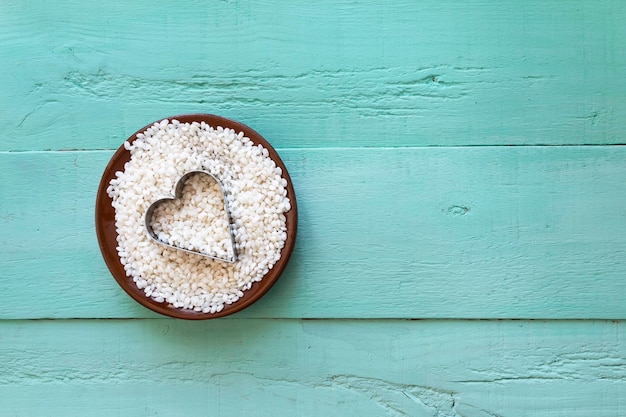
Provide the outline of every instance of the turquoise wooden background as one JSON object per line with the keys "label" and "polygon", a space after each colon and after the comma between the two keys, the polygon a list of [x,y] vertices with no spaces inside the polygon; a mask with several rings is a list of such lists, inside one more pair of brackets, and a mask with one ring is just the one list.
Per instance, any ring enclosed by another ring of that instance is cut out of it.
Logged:
{"label": "turquoise wooden background", "polygon": [[[513,416],[626,417],[626,261],[626,99],[626,3],[622,1],[317,1],[56,1],[0,1],[0,416],[201,416],[205,415],[507,417]],[[102,262],[94,232],[94,201],[99,178],[113,152],[130,133],[155,119],[190,112],[214,113],[238,120],[257,130],[279,150],[293,178],[301,214],[297,246],[288,269],[274,288],[252,308],[229,318],[197,323],[165,319],[137,305],[118,287]]]}

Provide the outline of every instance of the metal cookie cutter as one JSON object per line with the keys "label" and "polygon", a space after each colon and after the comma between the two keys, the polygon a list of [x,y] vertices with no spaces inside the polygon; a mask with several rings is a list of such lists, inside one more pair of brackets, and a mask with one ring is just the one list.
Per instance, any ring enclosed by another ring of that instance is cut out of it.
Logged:
{"label": "metal cookie cutter", "polygon": [[[160,244],[168,247],[186,252],[229,263],[234,263],[237,259],[237,254],[235,242],[233,221],[232,222],[226,196],[227,196],[225,189],[221,181],[211,173],[201,170],[194,170],[186,173],[181,177],[177,181],[174,192],[174,196],[162,198],[155,201],[150,205],[145,214],[145,226],[148,236],[156,242]],[[210,255],[199,251],[191,250],[170,244],[158,238],[150,224],[153,213],[160,204],[166,201],[172,201],[181,198],[185,180],[191,176],[198,174],[202,174],[207,175],[214,179],[219,186],[222,194],[225,209],[229,226],[229,231],[231,239],[233,258],[223,258]]]}

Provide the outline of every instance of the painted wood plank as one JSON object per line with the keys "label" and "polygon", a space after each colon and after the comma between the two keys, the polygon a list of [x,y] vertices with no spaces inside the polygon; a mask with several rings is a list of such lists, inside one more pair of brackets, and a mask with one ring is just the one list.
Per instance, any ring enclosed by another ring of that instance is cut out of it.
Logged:
{"label": "painted wood plank", "polygon": [[[625,318],[626,234],[626,147],[490,147],[386,149],[280,149],[294,182],[300,215],[298,237],[292,260],[277,285],[242,317],[446,318]],[[106,151],[82,152],[12,152],[0,154],[3,185],[0,189],[2,232],[0,238],[0,318],[154,317],[119,290],[101,259],[94,232],[94,201],[100,176],[112,152]]]}
{"label": "painted wood plank", "polygon": [[253,415],[411,416],[486,417],[542,417],[614,417],[626,414],[626,344],[622,336],[624,322],[594,321],[418,321],[396,320],[246,320],[228,319],[199,323],[164,320],[106,320],[0,321],[0,401],[5,416],[153,416],[210,415],[230,416]]}
{"label": "painted wood plank", "polygon": [[559,1],[494,2],[490,1],[361,1],[347,4],[327,0],[320,2],[296,1],[277,7],[273,1],[171,2],[126,1],[92,2],[65,0],[52,3],[39,0],[27,2],[5,1],[0,7],[0,75],[4,81],[0,97],[0,150],[112,149],[138,128],[158,118],[189,112],[213,113],[236,119],[253,127],[278,147],[309,147],[540,144],[623,144],[626,127],[626,41],[626,2],[611,0],[591,2]]}

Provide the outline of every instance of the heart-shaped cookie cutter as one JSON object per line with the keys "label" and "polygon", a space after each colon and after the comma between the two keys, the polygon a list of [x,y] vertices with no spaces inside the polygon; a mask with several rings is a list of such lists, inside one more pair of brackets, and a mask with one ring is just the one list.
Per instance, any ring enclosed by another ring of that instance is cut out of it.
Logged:
{"label": "heart-shaped cookie cutter", "polygon": [[[209,172],[202,170],[194,170],[186,173],[177,180],[173,196],[160,198],[152,203],[147,210],[144,217],[145,223],[145,228],[149,237],[159,244],[178,250],[216,260],[232,263],[236,262],[237,258],[237,254],[235,242],[234,227],[228,206],[227,193],[221,181],[215,176]],[[153,213],[159,205],[167,201],[172,201],[181,198],[185,182],[191,175],[203,174],[210,176],[218,185],[221,191],[223,201],[229,227],[229,232],[231,239],[233,258],[223,258],[197,251],[170,244],[158,238],[151,225],[150,225]]]}

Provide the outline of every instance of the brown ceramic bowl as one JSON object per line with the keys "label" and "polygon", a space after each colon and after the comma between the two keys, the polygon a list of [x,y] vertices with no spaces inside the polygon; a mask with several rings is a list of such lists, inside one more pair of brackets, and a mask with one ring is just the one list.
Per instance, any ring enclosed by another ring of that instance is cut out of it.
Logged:
{"label": "brown ceramic bowl", "polygon": [[[284,164],[275,150],[265,139],[252,129],[240,123],[214,115],[206,114],[191,114],[169,117],[168,119],[176,119],[182,122],[204,122],[214,127],[220,126],[233,129],[237,132],[243,131],[245,135],[255,144],[260,144],[268,150],[271,158],[282,170],[283,176],[287,181],[287,194],[291,203],[291,208],[286,214],[287,237],[280,259],[262,280],[253,284],[239,300],[229,305],[225,305],[222,311],[214,314],[198,312],[191,310],[176,308],[166,302],[160,303],[146,296],[142,290],[137,288],[133,280],[127,276],[117,252],[117,231],[115,225],[115,209],[111,206],[112,201],[107,194],[106,189],[117,171],[123,171],[125,163],[130,160],[130,153],[121,146],[112,157],[105,170],[101,179],[97,194],[95,214],[97,236],[100,248],[105,261],[110,271],[120,286],[135,300],[142,305],[158,313],[168,316],[182,319],[199,320],[216,318],[226,316],[241,311],[258,300],[270,289],[280,276],[286,267],[295,243],[297,227],[297,213],[296,202],[293,185]],[[128,138],[129,143],[134,141],[137,134],[142,132],[154,124],[154,122],[140,129]]]}

